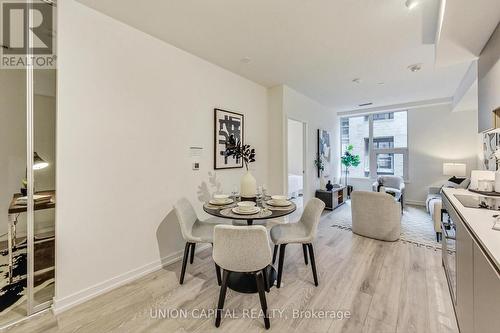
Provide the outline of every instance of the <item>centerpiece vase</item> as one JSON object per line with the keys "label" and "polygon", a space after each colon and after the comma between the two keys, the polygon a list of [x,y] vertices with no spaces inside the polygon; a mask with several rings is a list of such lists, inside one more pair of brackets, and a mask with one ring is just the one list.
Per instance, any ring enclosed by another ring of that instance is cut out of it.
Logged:
{"label": "centerpiece vase", "polygon": [[240,186],[240,193],[242,200],[242,201],[247,200],[255,200],[257,191],[257,183],[255,178],[247,169],[247,172],[242,176]]}

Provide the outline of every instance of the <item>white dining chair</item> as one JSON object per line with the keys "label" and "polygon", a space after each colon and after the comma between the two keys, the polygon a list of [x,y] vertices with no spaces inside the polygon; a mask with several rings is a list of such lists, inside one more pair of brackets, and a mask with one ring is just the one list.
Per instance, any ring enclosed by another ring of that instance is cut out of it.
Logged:
{"label": "white dining chair", "polygon": [[272,262],[274,263],[279,245],[279,258],[277,284],[277,288],[280,288],[283,271],[283,267],[285,255],[285,246],[292,243],[302,244],[305,264],[308,265],[308,251],[312,269],[315,286],[318,286],[318,281],[314,253],[312,244],[316,236],[317,230],[320,220],[321,214],[325,207],[325,203],[317,198],[312,198],[307,204],[299,221],[295,223],[282,224],[272,227],[270,233],[274,246],[273,257]]}
{"label": "white dining chair", "polygon": [[[197,243],[208,243],[213,244],[213,236],[214,226],[227,223],[223,219],[211,218],[202,221],[198,218],[194,209],[189,201],[185,198],[181,198],[174,206],[174,210],[180,225],[181,232],[183,237],[186,242],[185,246],[179,283],[183,285],[188,258],[190,253],[190,264],[193,264],[195,251],[195,247]],[[218,285],[221,285],[221,280],[220,269],[215,265]]]}
{"label": "white dining chair", "polygon": [[229,277],[232,272],[240,272],[253,274],[255,277],[262,310],[264,314],[264,321],[266,330],[270,327],[270,323],[267,309],[267,305],[265,293],[268,288],[268,283],[265,271],[266,267],[271,264],[271,252],[266,228],[260,225],[248,226],[219,225],[215,227],[214,234],[213,258],[215,262],[223,271],[222,282],[216,314],[215,326],[219,327],[221,320],[221,316],[224,304]]}

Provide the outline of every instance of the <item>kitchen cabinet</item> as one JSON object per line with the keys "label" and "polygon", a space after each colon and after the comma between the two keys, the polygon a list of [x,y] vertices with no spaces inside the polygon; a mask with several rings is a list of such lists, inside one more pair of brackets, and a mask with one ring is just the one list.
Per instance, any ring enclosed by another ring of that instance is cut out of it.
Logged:
{"label": "kitchen cabinet", "polygon": [[473,332],[473,309],[474,305],[473,300],[473,288],[474,284],[473,277],[473,240],[462,221],[458,217],[453,220],[456,227],[456,301],[455,299],[457,319],[461,333]]}
{"label": "kitchen cabinet", "polygon": [[473,249],[474,275],[473,273],[474,287],[473,291],[474,299],[474,308],[473,312],[474,316],[474,332],[488,333],[499,332],[500,328],[500,317],[499,313],[500,293],[500,276],[490,263],[476,244],[474,244]]}
{"label": "kitchen cabinet", "polygon": [[[453,232],[448,232],[450,237],[444,237],[443,250],[443,264],[449,287],[459,327],[461,333],[495,333],[500,331],[500,232],[492,229],[494,217],[499,212],[486,209],[474,208],[470,206],[470,200],[474,201],[476,194],[464,189],[451,189],[445,188],[443,192],[442,201],[451,221],[449,225],[450,231],[455,230],[453,243]],[[455,249],[455,255],[448,249],[448,245],[453,245]]]}

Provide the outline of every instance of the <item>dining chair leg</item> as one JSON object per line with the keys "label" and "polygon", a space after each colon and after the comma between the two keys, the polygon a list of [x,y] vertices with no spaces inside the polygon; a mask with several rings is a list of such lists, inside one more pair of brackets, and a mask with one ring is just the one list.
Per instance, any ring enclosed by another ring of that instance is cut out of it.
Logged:
{"label": "dining chair leg", "polygon": [[314,281],[315,286],[318,286],[318,281],[316,267],[313,248],[312,242],[306,245],[308,245],[310,258],[312,270]]}
{"label": "dining chair leg", "polygon": [[270,328],[270,323],[267,308],[267,304],[265,295],[264,280],[264,276],[262,271],[260,272],[259,272],[255,275],[257,287],[259,295],[262,310],[264,314],[264,318],[265,328],[268,329]]}
{"label": "dining chair leg", "polygon": [[308,265],[308,259],[307,246],[306,244],[302,244],[304,259],[305,265]]}
{"label": "dining chair leg", "polygon": [[193,264],[194,260],[195,249],[196,243],[190,243],[192,244],[191,247],[190,260],[190,264]]}
{"label": "dining chair leg", "polygon": [[285,248],[287,244],[282,244],[280,245],[279,254],[278,275],[277,280],[277,288],[280,288],[281,284],[281,280],[282,276],[284,259],[285,255]]}
{"label": "dining chair leg", "polygon": [[216,314],[215,326],[218,327],[220,326],[222,312],[224,304],[226,294],[229,271],[225,270],[223,270],[223,276],[222,285],[220,291],[217,309]]}
{"label": "dining chair leg", "polygon": [[275,262],[278,250],[278,245],[274,245],[273,255],[272,264],[276,263]]}
{"label": "dining chair leg", "polygon": [[220,268],[217,264],[216,262],[215,264],[215,268],[216,272],[217,280],[218,285],[221,286],[221,275]]}
{"label": "dining chair leg", "polygon": [[183,258],[183,259],[180,278],[179,282],[182,286],[184,279],[186,267],[187,262],[190,248],[192,243],[186,242],[185,247]]}
{"label": "dining chair leg", "polygon": [[269,292],[270,291],[269,280],[268,282],[268,277],[267,272],[265,267],[263,270],[262,268],[262,274],[264,281],[264,285],[266,292]]}

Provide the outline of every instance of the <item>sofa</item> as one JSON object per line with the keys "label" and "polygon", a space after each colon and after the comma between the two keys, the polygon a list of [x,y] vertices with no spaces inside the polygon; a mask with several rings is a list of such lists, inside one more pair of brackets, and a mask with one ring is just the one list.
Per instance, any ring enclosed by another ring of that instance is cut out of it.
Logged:
{"label": "sofa", "polygon": [[426,208],[432,218],[436,235],[436,239],[439,243],[442,237],[442,230],[441,226],[442,218],[442,207],[441,190],[443,187],[450,188],[460,188],[465,189],[472,188],[476,189],[478,185],[478,180],[484,179],[489,180],[495,180],[495,171],[479,170],[471,170],[471,178],[466,178],[458,179],[453,177],[441,186],[433,186],[429,188],[426,200]]}
{"label": "sofa", "polygon": [[352,224],[352,229],[353,233],[363,236],[384,241],[395,241],[400,238],[401,224],[401,207],[399,203],[395,201],[393,196],[389,194],[365,191],[352,191],[351,196]]}

